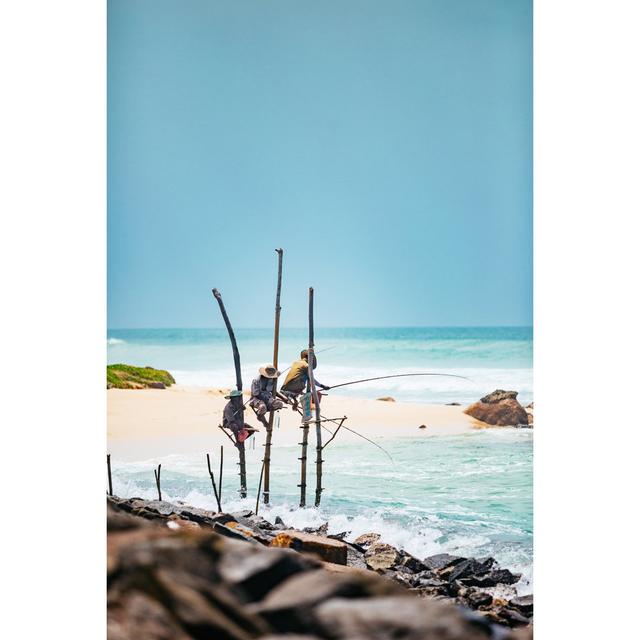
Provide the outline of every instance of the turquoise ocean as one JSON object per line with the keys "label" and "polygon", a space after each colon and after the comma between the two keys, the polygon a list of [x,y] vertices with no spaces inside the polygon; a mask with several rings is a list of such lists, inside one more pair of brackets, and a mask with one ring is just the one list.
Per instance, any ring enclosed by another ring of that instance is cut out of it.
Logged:
{"label": "turquoise ocean", "polygon": [[[369,531],[381,532],[384,540],[421,557],[441,552],[476,556],[492,555],[505,567],[524,573],[518,589],[522,594],[532,590],[532,472],[533,430],[500,428],[449,436],[434,436],[417,439],[380,438],[379,442],[393,459],[366,442],[342,444],[336,439],[325,457],[325,489],[321,508],[297,508],[298,452],[296,447],[275,447],[272,458],[272,506],[260,510],[266,518],[281,516],[286,523],[295,527],[316,526],[328,521],[330,533],[350,531],[349,539]],[[516,390],[523,405],[533,400],[532,328],[372,328],[318,329],[315,334],[319,360],[316,377],[327,385],[361,378],[424,371],[460,374],[470,380],[430,377],[402,378],[349,386],[331,393],[372,398],[389,395],[400,401],[467,404],[498,388]],[[108,361],[169,369],[180,385],[216,387],[233,387],[234,373],[228,338],[225,329],[109,329],[107,340]],[[215,505],[203,455],[174,455],[135,461],[113,461],[115,493],[122,496],[156,497],[152,467],[162,462],[163,497],[210,509]],[[237,498],[237,471],[231,446],[226,454],[223,499],[225,510],[254,508],[262,450],[248,448],[248,500]],[[242,358],[243,379],[247,388],[258,367],[271,361],[273,335],[269,329],[237,329],[236,334]],[[305,329],[282,329],[279,368],[287,367],[307,343]]]}

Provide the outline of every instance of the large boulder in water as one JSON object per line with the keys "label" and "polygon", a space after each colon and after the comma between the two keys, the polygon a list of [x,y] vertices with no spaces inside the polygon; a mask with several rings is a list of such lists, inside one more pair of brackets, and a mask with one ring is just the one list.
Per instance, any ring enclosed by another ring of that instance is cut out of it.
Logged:
{"label": "large boulder in water", "polygon": [[508,426],[528,423],[527,413],[520,403],[516,399],[518,393],[514,391],[497,390],[484,397],[479,401],[468,406],[463,412],[489,425],[502,426]]}

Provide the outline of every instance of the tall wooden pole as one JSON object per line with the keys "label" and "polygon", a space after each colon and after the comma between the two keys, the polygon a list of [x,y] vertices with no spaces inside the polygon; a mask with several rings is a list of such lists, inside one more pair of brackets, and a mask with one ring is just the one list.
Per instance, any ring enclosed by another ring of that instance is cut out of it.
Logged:
{"label": "tall wooden pole", "polygon": [[314,297],[314,291],[312,287],[309,288],[309,325],[308,372],[309,385],[315,410],[316,442],[316,481],[315,504],[316,507],[320,505],[322,489],[322,441],[321,420],[319,400],[315,383],[313,370],[315,362],[314,345],[314,311],[313,307]]}
{"label": "tall wooden pole", "polygon": [[[233,354],[236,377],[236,382],[237,390],[242,392],[242,382],[239,352],[235,336],[220,293],[215,287],[212,292],[217,301],[230,338]],[[245,446],[244,442],[236,442],[235,445],[238,448],[240,473],[240,498],[246,498],[247,494],[246,469]],[[244,404],[240,412],[240,420],[244,425]]]}
{"label": "tall wooden pole", "polygon": [[[272,437],[275,413],[272,409],[269,415],[269,420],[267,428],[265,444],[265,450],[263,462],[264,478],[264,485],[263,500],[265,504],[269,504],[270,494],[270,460]],[[278,369],[279,335],[280,321],[280,313],[281,309],[280,305],[282,274],[282,267],[283,249],[277,249],[278,259],[278,272],[275,311],[274,341],[273,366]]]}
{"label": "tall wooden pole", "polygon": [[[306,507],[306,488],[307,466],[307,454],[308,444],[309,422],[306,409],[303,403],[302,412],[303,417],[302,430],[302,442],[300,443],[302,447],[300,460],[301,462],[300,497],[300,507]],[[309,288],[309,345],[313,346],[313,288]],[[310,388],[311,375],[309,375],[305,395],[310,393]],[[313,361],[311,352],[308,359],[309,363],[309,371],[311,371]],[[305,398],[302,403],[306,402]]]}
{"label": "tall wooden pole", "polygon": [[238,390],[242,392],[242,383],[240,362],[240,358],[235,335],[219,291],[214,288],[212,292],[219,305],[221,313],[227,329],[231,343],[234,361],[236,377],[236,385]]}

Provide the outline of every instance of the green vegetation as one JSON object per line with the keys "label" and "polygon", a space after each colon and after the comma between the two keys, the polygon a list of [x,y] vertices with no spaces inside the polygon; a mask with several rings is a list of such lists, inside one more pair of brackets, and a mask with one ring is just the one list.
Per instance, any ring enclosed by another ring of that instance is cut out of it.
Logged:
{"label": "green vegetation", "polygon": [[150,388],[163,388],[175,384],[175,380],[168,371],[155,369],[150,367],[137,367],[124,364],[107,365],[107,388],[133,389]]}

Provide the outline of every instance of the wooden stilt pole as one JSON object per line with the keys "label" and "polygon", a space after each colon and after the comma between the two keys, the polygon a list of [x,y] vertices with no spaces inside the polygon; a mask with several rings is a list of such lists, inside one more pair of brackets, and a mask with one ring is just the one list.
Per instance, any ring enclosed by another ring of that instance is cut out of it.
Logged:
{"label": "wooden stilt pole", "polygon": [[322,430],[319,400],[315,383],[313,370],[315,362],[314,345],[314,291],[312,287],[309,288],[309,336],[308,359],[309,384],[315,411],[316,443],[316,481],[315,506],[318,507],[321,501],[322,485]]}
{"label": "wooden stilt pole", "polygon": [[301,461],[301,477],[299,486],[300,488],[300,507],[306,507],[306,470],[307,454],[308,438],[309,424],[306,420],[302,425],[302,442],[300,443],[302,446],[300,461]]}
{"label": "wooden stilt pole", "polygon": [[[264,478],[264,488],[263,499],[265,504],[269,504],[270,494],[270,461],[272,437],[275,413],[272,409],[269,415],[268,424],[266,430],[265,449],[263,462]],[[278,271],[275,312],[273,365],[277,371],[278,365],[279,338],[280,316],[281,309],[280,305],[282,274],[282,267],[283,249],[277,249],[278,259]]]}
{"label": "wooden stilt pole", "polygon": [[110,458],[110,454],[107,454],[107,459],[108,481],[108,492],[109,496],[113,496],[112,481],[111,467]]}
{"label": "wooden stilt pole", "polygon": [[239,474],[240,478],[240,488],[239,492],[241,498],[246,498],[247,496],[246,468],[246,462],[245,443],[243,442],[236,445],[238,449],[239,457],[239,463],[240,470]]}
{"label": "wooden stilt pole", "polygon": [[214,493],[216,500],[219,514],[222,511],[221,506],[219,494],[216,485],[215,479],[211,469],[210,458],[208,452],[206,455],[208,470],[212,484]]}
{"label": "wooden stilt pole", "polygon": [[161,480],[160,476],[161,472],[161,464],[159,464],[157,470],[154,469],[154,477],[155,475],[156,484],[158,492],[158,500],[162,502],[161,485]]}
{"label": "wooden stilt pole", "polygon": [[[238,390],[242,392],[242,381],[239,351],[237,345],[236,338],[219,291],[214,288],[212,292],[217,301],[228,332],[232,348],[236,377],[236,385]],[[236,442],[235,445],[237,447],[239,455],[240,477],[240,497],[245,499],[247,495],[246,476],[246,467],[245,446],[244,442]],[[240,411],[240,420],[244,425],[244,405]]]}

